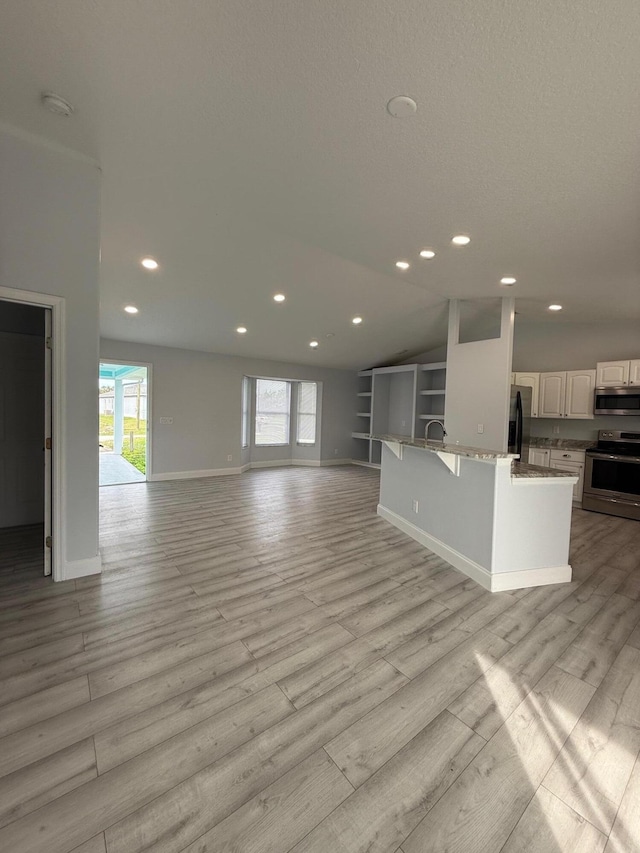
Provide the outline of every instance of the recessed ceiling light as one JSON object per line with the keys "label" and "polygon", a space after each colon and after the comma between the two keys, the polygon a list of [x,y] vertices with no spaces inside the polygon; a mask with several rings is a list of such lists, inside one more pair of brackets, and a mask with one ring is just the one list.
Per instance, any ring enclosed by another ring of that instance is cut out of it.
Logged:
{"label": "recessed ceiling light", "polygon": [[43,105],[50,111],[53,113],[66,117],[70,116],[74,111],[74,107],[64,99],[54,93],[48,92],[44,92],[41,97]]}
{"label": "recessed ceiling light", "polygon": [[433,250],[429,249],[424,249],[419,252],[421,258],[427,259],[431,259],[435,257],[435,253]]}
{"label": "recessed ceiling light", "polygon": [[552,304],[548,306],[548,310],[553,311],[558,311],[562,310],[563,305],[557,304]]}
{"label": "recessed ceiling light", "polygon": [[244,334],[247,332],[247,328],[243,326],[239,326],[236,330],[238,334]]}
{"label": "recessed ceiling light", "polygon": [[405,270],[409,269],[410,265],[408,261],[406,261],[401,260],[396,262],[396,267],[401,270]]}
{"label": "recessed ceiling light", "polygon": [[156,270],[159,265],[155,259],[148,257],[142,259],[141,264],[145,269],[150,270]]}
{"label": "recessed ceiling light", "polygon": [[332,338],[336,335],[333,333],[328,333],[324,336],[328,339]]}
{"label": "recessed ceiling light", "polygon": [[132,305],[126,305],[124,309],[125,312],[131,314],[137,314],[139,310],[138,308]]}
{"label": "recessed ceiling light", "polygon": [[465,235],[457,235],[452,238],[451,242],[457,246],[466,246],[471,242],[471,238]]}
{"label": "recessed ceiling light", "polygon": [[311,342],[310,340],[309,346],[312,348],[316,348],[319,346],[319,342],[316,340],[312,340]]}
{"label": "recessed ceiling light", "polygon": [[284,302],[286,298],[284,294],[278,293],[273,296],[274,301],[279,303]]}
{"label": "recessed ceiling light", "polygon": [[362,322],[362,317],[358,316],[355,316],[352,320],[352,324],[357,325],[361,324]]}
{"label": "recessed ceiling light", "polygon": [[511,276],[505,276],[500,279],[500,283],[503,285],[507,286],[511,286],[515,284],[516,282],[516,278]]}

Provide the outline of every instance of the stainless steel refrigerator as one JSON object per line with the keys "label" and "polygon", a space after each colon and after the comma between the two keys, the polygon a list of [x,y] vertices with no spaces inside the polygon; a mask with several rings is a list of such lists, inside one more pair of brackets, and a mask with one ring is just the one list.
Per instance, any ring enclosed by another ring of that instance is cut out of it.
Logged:
{"label": "stainless steel refrigerator", "polygon": [[508,452],[519,454],[521,461],[528,464],[530,437],[530,428],[532,400],[532,388],[524,386],[511,385],[508,432]]}

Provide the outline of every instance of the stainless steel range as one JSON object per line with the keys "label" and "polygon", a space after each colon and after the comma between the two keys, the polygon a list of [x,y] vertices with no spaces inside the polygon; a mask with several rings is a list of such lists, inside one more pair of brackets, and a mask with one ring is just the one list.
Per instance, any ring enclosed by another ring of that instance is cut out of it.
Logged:
{"label": "stainless steel range", "polygon": [[586,450],[585,481],[582,505],[584,509],[640,520],[640,432],[601,430],[598,434],[598,444]]}

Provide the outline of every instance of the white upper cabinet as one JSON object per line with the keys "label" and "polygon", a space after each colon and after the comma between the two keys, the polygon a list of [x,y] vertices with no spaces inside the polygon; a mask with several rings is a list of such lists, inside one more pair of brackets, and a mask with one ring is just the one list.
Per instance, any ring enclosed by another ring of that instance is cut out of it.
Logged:
{"label": "white upper cabinet", "polygon": [[518,372],[513,375],[513,383],[520,386],[529,387],[532,389],[532,402],[531,417],[538,417],[539,386],[540,378],[540,373],[530,373]]}
{"label": "white upper cabinet", "polygon": [[564,416],[565,393],[566,383],[566,372],[545,373],[540,373],[539,398],[538,416],[542,418],[560,418]]}
{"label": "white upper cabinet", "polygon": [[589,419],[593,418],[594,392],[596,376],[596,371],[591,370],[545,373],[540,373],[540,383],[538,417],[545,418],[556,418]]}
{"label": "white upper cabinet", "polygon": [[640,359],[634,359],[629,362],[630,366],[629,379],[629,385],[640,385]]}
{"label": "white upper cabinet", "polygon": [[598,387],[607,386],[620,386],[629,384],[630,361],[611,361],[605,362],[597,363],[596,378],[596,384]]}
{"label": "white upper cabinet", "polygon": [[594,415],[594,394],[596,375],[596,370],[584,370],[580,371],[567,371],[565,402],[565,417],[577,419],[592,419]]}

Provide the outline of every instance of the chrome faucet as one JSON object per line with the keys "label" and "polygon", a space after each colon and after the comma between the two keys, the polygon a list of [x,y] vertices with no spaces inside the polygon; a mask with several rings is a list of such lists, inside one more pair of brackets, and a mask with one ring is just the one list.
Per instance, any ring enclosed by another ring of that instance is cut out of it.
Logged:
{"label": "chrome faucet", "polygon": [[444,425],[443,421],[436,419],[428,421],[425,427],[425,441],[429,440],[428,437],[429,429],[433,424],[437,424],[441,426],[442,430],[442,438],[441,440],[444,444],[444,439],[447,434]]}

